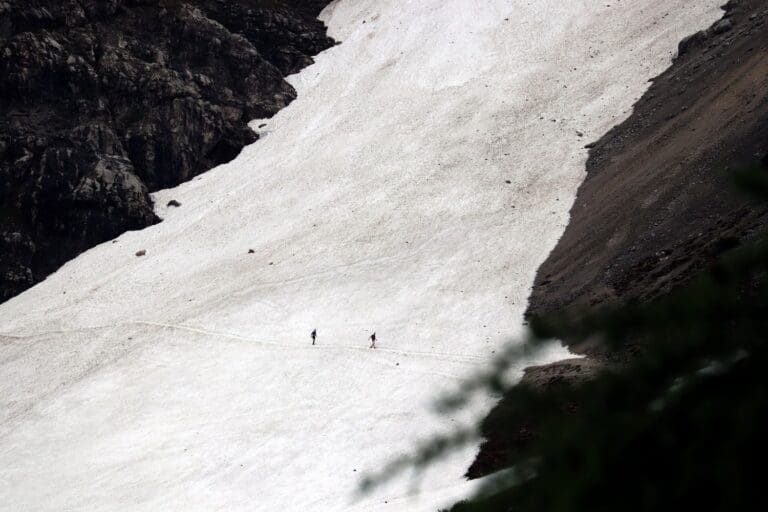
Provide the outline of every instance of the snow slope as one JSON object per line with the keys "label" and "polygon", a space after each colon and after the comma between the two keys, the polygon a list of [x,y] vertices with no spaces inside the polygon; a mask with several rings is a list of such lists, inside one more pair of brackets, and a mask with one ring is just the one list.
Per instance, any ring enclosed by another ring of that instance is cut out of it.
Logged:
{"label": "snow slope", "polygon": [[[99,246],[73,261],[38,286],[0,307],[0,509],[17,511],[112,510],[289,511],[388,510],[430,511],[465,490],[460,477],[474,456],[471,449],[457,454],[424,476],[421,494],[414,496],[409,480],[400,480],[362,499],[352,500],[357,477],[447,425],[428,411],[430,400],[477,369],[501,343],[521,333],[522,316],[535,271],[562,232],[586,161],[583,147],[625,116],[652,76],[667,66],[680,38],[713,22],[723,0],[338,0],[323,13],[332,35],[344,43],[321,55],[315,64],[292,79],[300,98],[259,129],[264,137],[234,160],[185,185],[155,195],[162,224]],[[367,350],[367,336],[377,331],[380,350]],[[309,331],[318,328],[318,347],[309,347]],[[169,199],[181,201],[182,208],[165,208]],[[555,349],[546,358],[563,356]]]}

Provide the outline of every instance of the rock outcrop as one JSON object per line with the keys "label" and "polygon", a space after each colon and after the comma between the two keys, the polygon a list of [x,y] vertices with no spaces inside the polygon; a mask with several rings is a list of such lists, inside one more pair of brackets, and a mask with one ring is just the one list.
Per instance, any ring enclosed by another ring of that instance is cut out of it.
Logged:
{"label": "rock outcrop", "polygon": [[246,126],[254,118],[270,117],[293,100],[296,92],[283,78],[312,63],[312,56],[334,44],[316,17],[329,0],[0,0],[0,303],[36,283],[73,256],[127,230],[140,229],[157,222],[149,192],[176,185],[235,156],[258,137]]}

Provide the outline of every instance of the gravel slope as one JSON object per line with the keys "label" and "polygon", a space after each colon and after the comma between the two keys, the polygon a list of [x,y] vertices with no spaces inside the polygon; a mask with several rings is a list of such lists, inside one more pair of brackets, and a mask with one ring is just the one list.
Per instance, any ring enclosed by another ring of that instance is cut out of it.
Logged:
{"label": "gravel slope", "polygon": [[[746,0],[727,4],[724,18],[706,30],[685,38],[680,45],[680,55],[669,69],[653,80],[653,85],[635,105],[632,115],[591,145],[586,178],[578,192],[565,233],[538,272],[527,314],[538,315],[632,300],[649,300],[689,281],[723,252],[764,231],[768,220],[766,208],[735,192],[726,175],[727,169],[768,163],[768,30],[768,5],[763,0]],[[486,441],[468,473],[475,478],[501,468],[505,453],[512,453],[535,434],[535,418],[525,418],[501,432],[486,428],[483,433]],[[603,365],[623,360],[626,354],[607,354],[592,347],[571,347],[593,357],[528,368],[524,379],[546,391],[548,384],[563,379],[584,379]],[[503,399],[489,416],[502,416],[507,403]]]}

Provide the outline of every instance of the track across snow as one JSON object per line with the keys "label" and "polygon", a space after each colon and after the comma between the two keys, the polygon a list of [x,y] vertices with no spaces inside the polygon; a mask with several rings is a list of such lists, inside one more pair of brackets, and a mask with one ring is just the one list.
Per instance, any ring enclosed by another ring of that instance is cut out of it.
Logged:
{"label": "track across snow", "polygon": [[[722,0],[338,0],[322,13],[332,35],[344,43],[318,56],[317,63],[292,78],[300,98],[259,129],[263,137],[233,161],[177,188],[155,194],[164,223],[102,245],[77,258],[41,284],[0,307],[0,509],[11,511],[214,511],[433,511],[468,489],[461,477],[474,455],[472,448],[459,452],[423,475],[418,496],[406,477],[355,501],[352,497],[360,475],[464,418],[437,418],[428,409],[432,400],[476,371],[506,341],[522,334],[522,317],[534,274],[564,229],[587,156],[583,146],[626,116],[650,79],[668,65],[679,39],[712,23]],[[367,350],[367,337],[376,330],[380,350]],[[318,347],[309,346],[311,329],[318,329]],[[163,208],[170,198],[180,201],[181,208]],[[544,359],[563,356],[555,348]]]}

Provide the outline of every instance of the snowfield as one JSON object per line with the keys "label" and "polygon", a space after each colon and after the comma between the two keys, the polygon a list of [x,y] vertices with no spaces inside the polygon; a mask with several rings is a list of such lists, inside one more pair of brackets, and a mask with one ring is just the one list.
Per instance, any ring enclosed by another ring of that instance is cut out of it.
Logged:
{"label": "snowfield", "polygon": [[[422,476],[419,494],[408,476],[360,499],[353,496],[360,476],[463,418],[439,418],[429,410],[432,400],[483,366],[497,348],[522,333],[522,317],[535,272],[562,233],[584,169],[586,144],[626,117],[651,78],[668,66],[680,39],[716,20],[722,0],[338,0],[322,13],[332,35],[343,43],[317,57],[317,63],[290,79],[299,91],[299,99],[272,119],[252,123],[263,137],[234,160],[184,185],[155,195],[162,223],[86,252],[36,287],[0,307],[0,509],[6,511],[434,511],[469,489],[462,478],[475,449],[462,450]],[[375,330],[380,349],[369,351],[367,337]],[[564,357],[562,349],[552,349],[543,359]],[[309,332],[318,329],[318,346],[310,346]],[[165,208],[170,198],[180,201],[181,208]]]}

